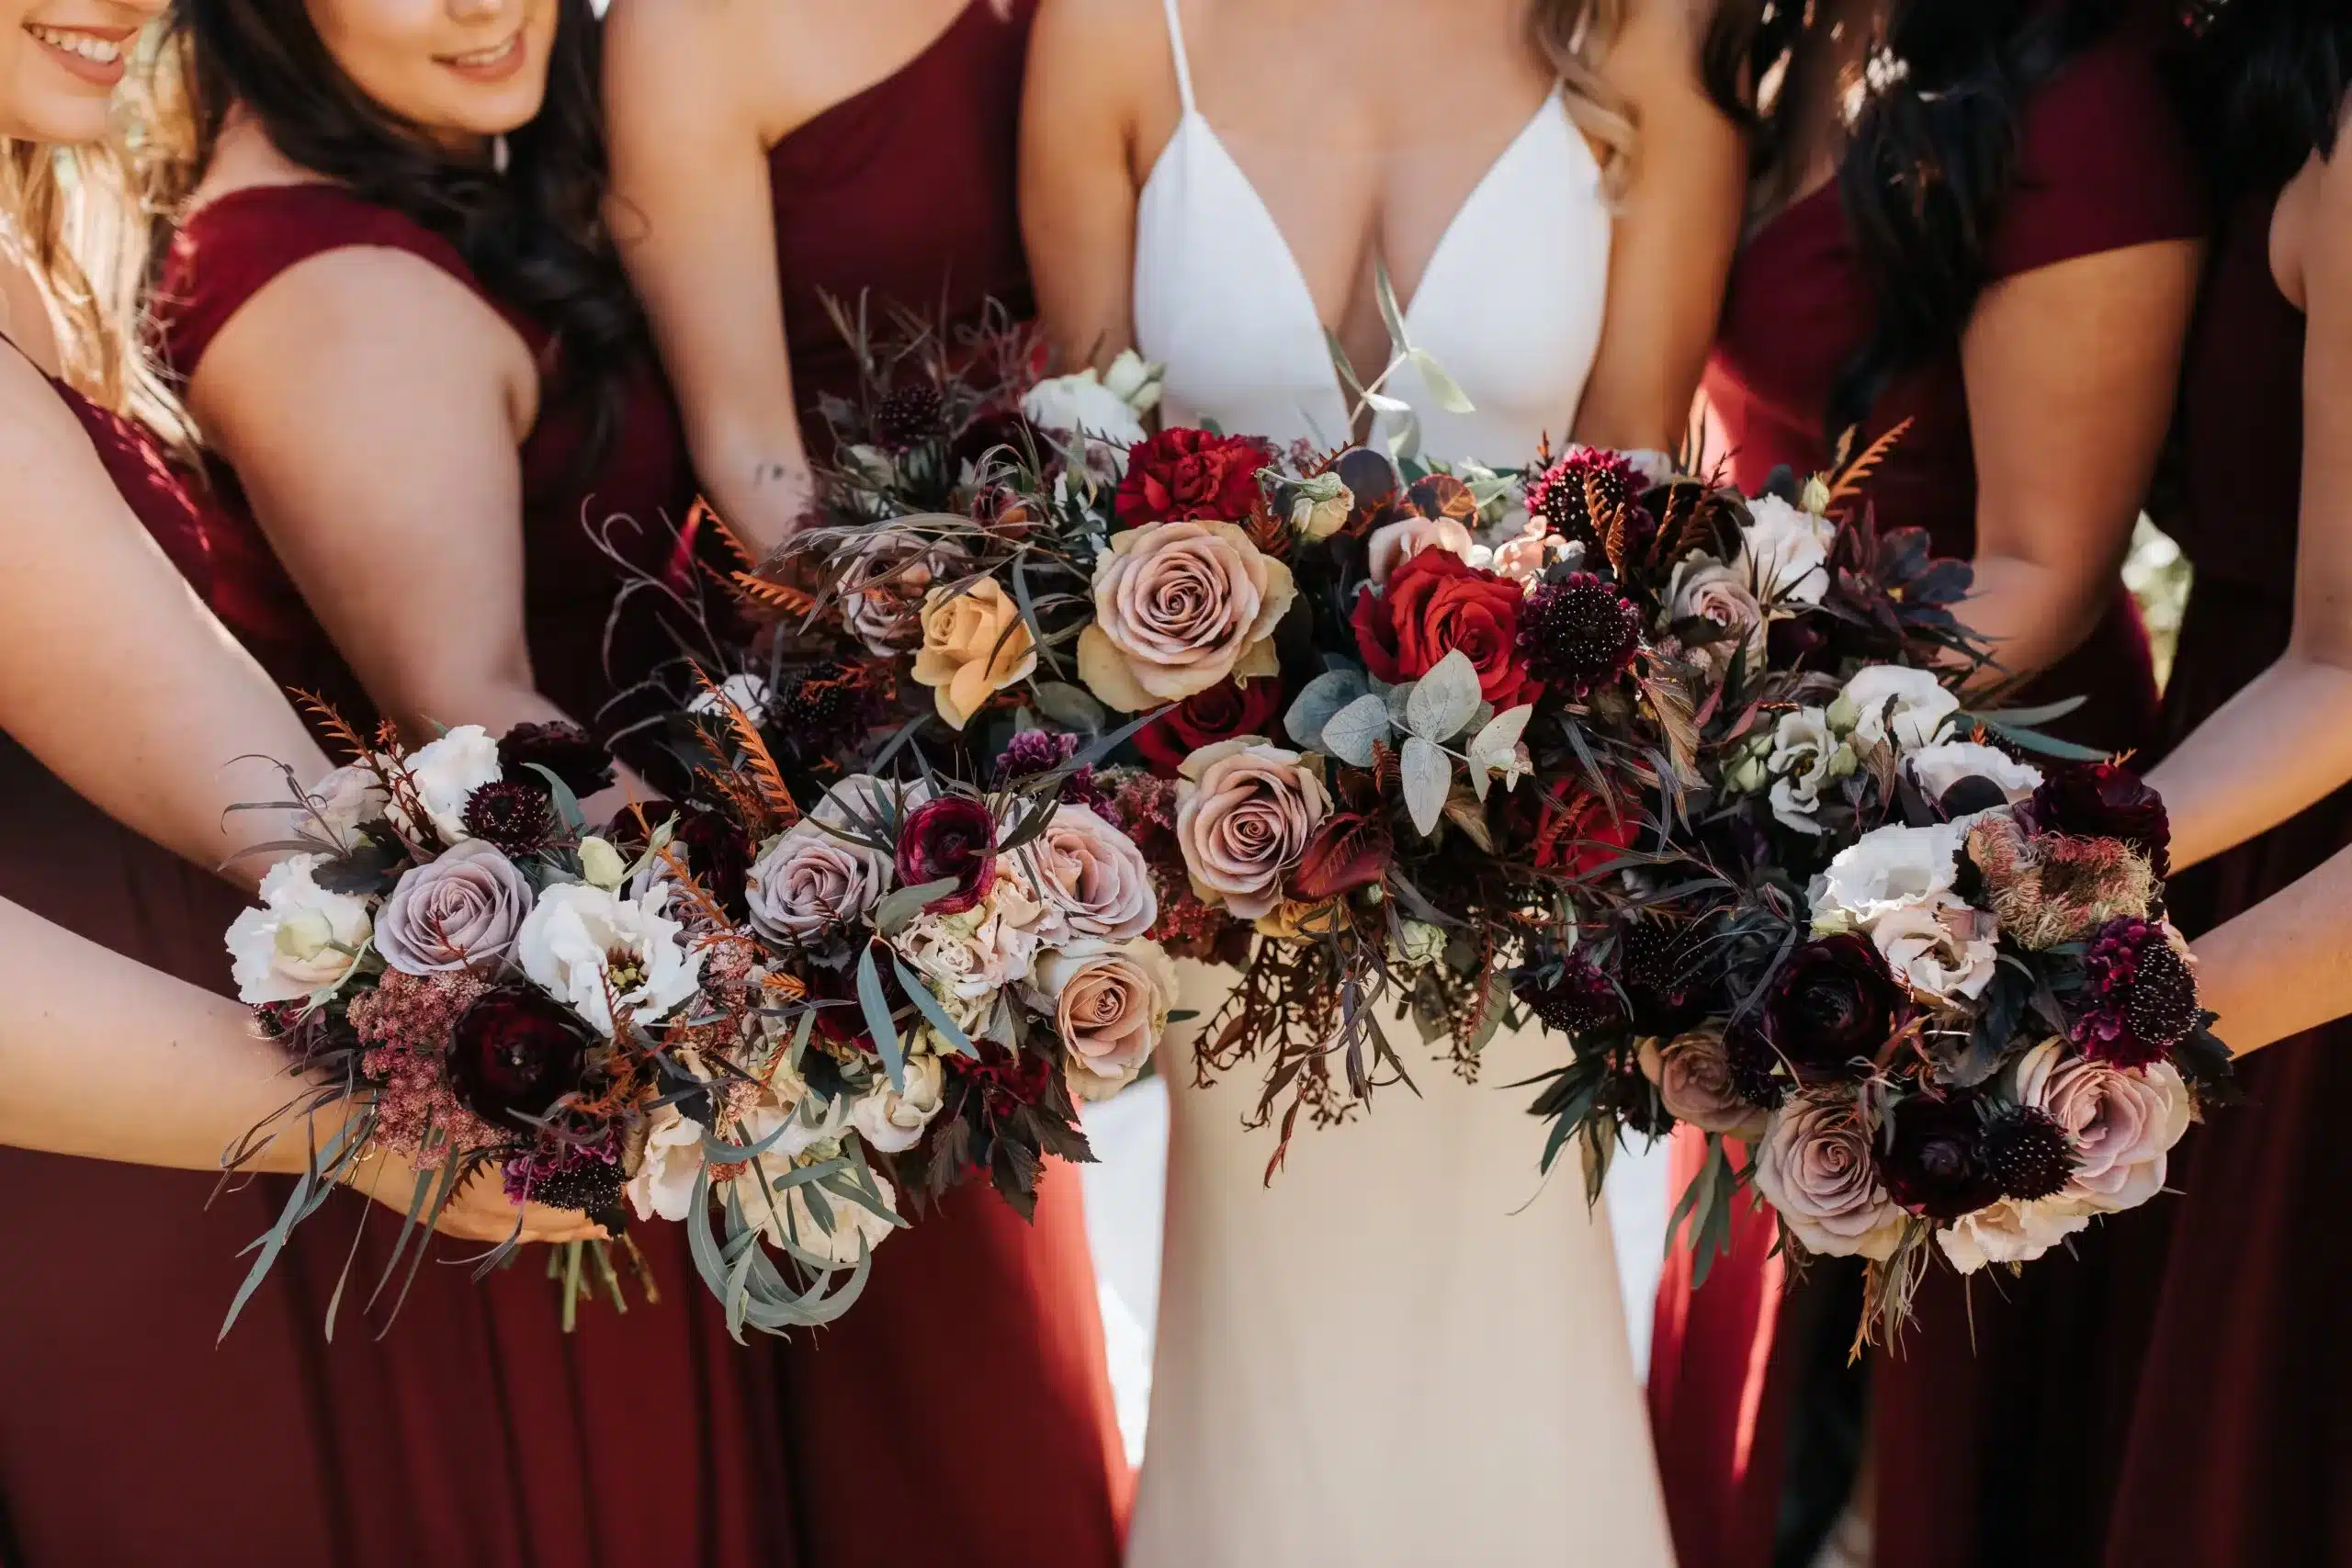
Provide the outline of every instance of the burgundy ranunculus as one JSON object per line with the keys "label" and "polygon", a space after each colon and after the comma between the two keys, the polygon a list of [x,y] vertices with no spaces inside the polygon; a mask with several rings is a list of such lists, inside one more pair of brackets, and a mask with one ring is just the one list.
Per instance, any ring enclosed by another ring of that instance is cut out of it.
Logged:
{"label": "burgundy ranunculus", "polygon": [[1517,581],[1469,565],[1448,551],[1430,548],[1396,566],[1383,592],[1362,591],[1354,607],[1352,626],[1359,651],[1373,674],[1391,684],[1421,678],[1453,650],[1463,652],[1478,674],[1483,698],[1500,711],[1532,701],[1542,693],[1517,648],[1523,589]]}
{"label": "burgundy ranunculus", "polygon": [[602,744],[579,726],[560,722],[519,724],[507,731],[497,743],[501,772],[504,779],[544,786],[544,778],[529,766],[535,763],[552,771],[578,797],[584,798],[610,785],[614,777],[612,758]]}
{"label": "burgundy ranunculus", "polygon": [[2033,820],[2043,830],[2086,838],[2105,837],[2124,840],[2146,856],[2159,879],[2168,873],[2169,819],[2161,796],[2127,767],[2111,761],[2090,764],[2061,764],[2051,769],[2030,800]]}
{"label": "burgundy ranunculus", "polygon": [[1916,1094],[1895,1103],[1889,1134],[1878,1143],[1875,1155],[1881,1176],[1893,1200],[1912,1213],[1947,1222],[1986,1206],[2000,1198],[2000,1188],[1983,1158],[1983,1121],[1973,1096],[1956,1095],[1940,1099]]}
{"label": "burgundy ranunculus", "polygon": [[928,800],[908,811],[902,824],[896,851],[896,872],[901,886],[911,886],[952,879],[956,889],[924,906],[926,912],[944,915],[963,912],[975,908],[992,887],[996,865],[994,820],[986,804],[970,796],[949,795]]}
{"label": "burgundy ranunculus", "polygon": [[1770,1042],[1805,1082],[1819,1082],[1866,1077],[1875,1056],[1894,1034],[1901,994],[1874,945],[1865,937],[1850,931],[1807,942],[1792,953],[1776,977],[1763,1008],[1763,1029]]}
{"label": "burgundy ranunculus", "polygon": [[1272,457],[1263,443],[1249,437],[1216,434],[1199,428],[1179,427],[1164,431],[1129,448],[1127,468],[1115,498],[1115,516],[1121,527],[1188,520],[1237,523],[1249,517],[1261,495],[1256,474]]}
{"label": "burgundy ranunculus", "polygon": [[459,1101],[488,1123],[525,1131],[531,1130],[531,1118],[543,1118],[560,1099],[579,1088],[592,1035],[584,1021],[533,986],[506,984],[485,992],[470,1004],[453,1030],[447,1060],[450,1079]]}
{"label": "burgundy ranunculus", "polygon": [[1272,736],[1283,696],[1279,681],[1261,677],[1243,683],[1228,679],[1183,699],[1133,736],[1134,745],[1161,777],[1175,777],[1184,759],[1196,750],[1243,735]]}

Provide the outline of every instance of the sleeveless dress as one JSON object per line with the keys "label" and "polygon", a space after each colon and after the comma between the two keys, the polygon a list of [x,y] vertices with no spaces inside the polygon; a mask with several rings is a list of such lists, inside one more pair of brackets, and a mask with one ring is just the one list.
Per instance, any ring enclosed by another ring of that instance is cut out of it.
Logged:
{"label": "sleeveless dress", "polygon": [[[2002,1276],[1970,1292],[1950,1269],[1932,1270],[1900,1351],[1869,1357],[1877,1469],[1875,1562],[1883,1568],[1975,1561],[1978,1540],[2030,1519],[2021,1455],[2084,1434],[2085,1423],[2061,1417],[2128,1352],[2107,1302],[2128,1214],[2076,1238],[2076,1258],[2052,1254],[2013,1280]],[[1652,1409],[1681,1562],[1698,1568],[1770,1562],[1784,1467],[1821,1461],[1817,1435],[1838,1402],[1792,1397],[1793,1384],[1837,1382],[1859,1305],[1859,1270],[1817,1261],[1789,1306],[1804,1331],[1781,1333],[1781,1266],[1767,1217],[1743,1211],[1726,1256],[1694,1292],[1687,1254],[1678,1247],[1660,1288],[1652,1364]],[[2202,235],[2205,219],[2193,163],[2169,107],[2146,34],[2132,26],[2089,46],[2025,108],[2013,185],[1986,240],[1987,285],[2083,255]],[[1747,240],[1735,264],[1717,344],[1703,380],[1713,449],[1727,452],[1735,483],[1753,491],[1783,463],[1802,477],[1829,462],[1825,417],[1837,372],[1872,329],[1872,295],[1834,183],[1794,203]],[[1957,346],[1893,379],[1855,439],[1857,451],[1907,417],[1914,422],[1869,489],[1881,525],[1925,527],[1940,555],[1973,554],[1977,489],[1966,387]],[[2082,743],[2120,750],[2152,740],[2157,699],[2144,632],[2120,579],[2104,616],[2084,644],[2033,683],[2018,702],[2089,697],[2057,730]],[[2046,1483],[2093,1493],[2102,1459],[2088,1442],[2069,1442],[2065,1467]],[[2072,1563],[2055,1515],[2037,1517],[2051,1534],[2011,1544]],[[1822,1483],[1829,1510],[1840,1504],[1851,1469],[1831,1463]],[[1697,1141],[1679,1135],[1675,1190],[1696,1171]]]}
{"label": "sleeveless dress", "polygon": [[[1538,1178],[1543,1133],[1513,1083],[1556,1059],[1559,1046],[1535,1033],[1498,1035],[1473,1086],[1431,1059],[1413,1068],[1420,1098],[1396,1087],[1350,1124],[1302,1131],[1271,1186],[1263,1179],[1273,1132],[1244,1128],[1259,1089],[1247,1066],[1203,1087],[1190,1068],[1199,1021],[1177,1026],[1163,1047],[1171,1106],[1164,1250],[1149,1427],[1129,1553],[1138,1568],[1212,1564],[1668,1564],[1671,1560],[1626,1334],[1606,1213],[1589,1210],[1574,1173]],[[1600,335],[1611,234],[1595,162],[1555,95],[1470,195],[1444,237],[1408,316],[1413,335],[1480,407],[1473,415],[1422,410],[1427,452],[1517,465],[1569,425]],[[1165,366],[1169,421],[1207,419],[1281,442],[1344,440],[1347,414],[1312,301],[1280,229],[1196,105],[1176,5],[1167,7],[1183,117],[1140,196],[1133,306],[1140,351]],[[1231,970],[1182,964],[1182,1006],[1210,1016],[1235,981]]]}
{"label": "sleeveless dress", "polygon": [[[820,1335],[793,1337],[781,1349],[790,1396],[780,1412],[792,1458],[805,1558],[821,1568],[875,1568],[952,1559],[962,1568],[1108,1568],[1116,1562],[1133,1481],[1117,1430],[1079,1173],[1056,1162],[1043,1179],[1033,1222],[1024,1222],[983,1182],[967,1184],[879,1252],[858,1306]],[[818,400],[856,395],[859,367],[824,304],[828,296],[883,327],[894,304],[956,329],[976,325],[991,300],[1019,321],[1035,313],[1013,197],[1016,133],[1033,0],[976,1],[901,70],[815,116],[769,150],[769,175],[790,366],[806,435],[821,449],[827,434]]]}
{"label": "sleeveless dress", "polygon": [[[2337,1203],[2332,1108],[2352,1089],[2352,1024],[2338,1022],[2269,1046],[2239,1065],[2245,1102],[2191,1130],[2150,1347],[2139,1377],[2105,1560],[2113,1568],[2183,1568],[2211,1563],[2332,1564],[2352,1563],[2352,1363],[2340,1348],[2340,1287],[2352,1274],[2352,1230]],[[2268,259],[2274,190],[2240,204],[2223,230],[2189,346],[2179,423],[2179,502],[2160,518],[2196,567],[2164,718],[2167,741],[2183,738],[2283,652],[2292,617],[2301,457],[2304,318],[2278,289]],[[2352,787],[2344,788],[2245,845],[2184,873],[2172,886],[2173,916],[2193,936],[2244,911],[2352,843]]]}
{"label": "sleeveless dress", "polygon": [[[0,1248],[8,1259],[0,1325],[0,1560],[14,1568],[224,1568],[334,1564],[344,1460],[318,1400],[321,1306],[295,1274],[282,1269],[250,1302],[245,1331],[215,1348],[219,1321],[247,1267],[237,1252],[269,1224],[284,1198],[281,1184],[263,1180],[215,1196],[218,1176],[0,1147],[0,1183],[21,1199],[0,1211]],[[245,900],[235,888],[116,823],[0,733],[0,895],[76,933],[194,985],[232,992],[222,932]],[[204,504],[142,431],[54,381],[131,510],[200,596],[209,596]]]}
{"label": "sleeveless dress", "polygon": [[[300,1560],[399,1568],[413,1565],[628,1564],[683,1561],[740,1568],[789,1559],[792,1498],[774,1434],[774,1355],[731,1345],[718,1307],[691,1269],[683,1226],[644,1226],[638,1236],[662,1295],[658,1305],[583,1303],[575,1334],[564,1335],[538,1248],[481,1284],[467,1268],[428,1264],[386,1333],[356,1309],[377,1278],[399,1225],[369,1214],[334,1343],[321,1347],[322,1383],[314,1394],[341,1454],[334,1551]],[[615,445],[591,472],[582,466],[586,415],[564,402],[548,402],[519,451],[525,480],[526,631],[540,689],[584,721],[595,716],[616,683],[638,678],[649,646],[620,627],[608,676],[602,644],[619,580],[586,531],[593,525],[658,570],[675,546],[662,532],[629,529],[627,519],[682,518],[693,495],[675,414],[650,367],[628,385]],[[219,331],[268,282],[309,257],[353,245],[406,251],[480,290],[454,247],[405,217],[334,186],[311,183],[232,192],[190,215],[173,242],[159,296],[158,318],[174,370],[191,376]],[[358,685],[273,555],[232,472],[216,465],[211,554],[220,611],[284,685],[354,693]],[[349,1195],[307,1223],[280,1263],[322,1306],[289,1330],[314,1342],[365,1204]],[[264,1450],[239,1455],[245,1487],[268,1495],[275,1485]],[[542,358],[549,340],[540,326],[490,300]],[[229,1342],[273,1326],[241,1321]],[[436,1258],[478,1250],[443,1244]]]}

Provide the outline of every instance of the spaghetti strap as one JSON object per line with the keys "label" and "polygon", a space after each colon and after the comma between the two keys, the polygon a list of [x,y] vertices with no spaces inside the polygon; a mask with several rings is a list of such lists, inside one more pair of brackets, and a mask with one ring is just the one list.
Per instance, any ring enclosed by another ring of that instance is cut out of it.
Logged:
{"label": "spaghetti strap", "polygon": [[1197,112],[1192,78],[1180,15],[1180,0],[1162,0],[1182,110],[1188,118]]}

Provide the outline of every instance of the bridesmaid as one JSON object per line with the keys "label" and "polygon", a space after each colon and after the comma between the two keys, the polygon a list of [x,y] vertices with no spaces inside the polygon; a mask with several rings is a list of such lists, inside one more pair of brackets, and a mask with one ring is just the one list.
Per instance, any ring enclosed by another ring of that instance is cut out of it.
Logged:
{"label": "bridesmaid", "polygon": [[[2352,166],[2340,138],[2352,73],[2352,21],[2340,7],[2242,0],[2203,6],[2206,34],[2186,51],[2181,102],[2198,128],[2225,216],[2190,343],[2179,417],[2180,487],[2161,519],[2197,569],[2164,716],[2171,751],[2149,775],[2173,811],[2175,867],[2202,861],[2172,886],[2173,919],[2199,938],[2200,983],[2222,1015],[2221,1034],[2241,1052],[2301,1029],[2240,1066],[2245,1102],[2192,1131],[2152,1338],[2139,1379],[2104,1562],[2115,1568],[2352,1562],[2352,1438],[2341,1417],[2352,1388],[2335,1305],[2352,1268],[2352,1228],[2341,1211],[2333,1109],[2352,1088],[2352,1024],[2309,1025],[2347,1011],[2344,903],[2323,901],[2342,864],[2278,893],[2352,844]],[[2308,976],[2301,953],[2326,953]]]}
{"label": "bridesmaid", "polygon": [[[818,399],[856,392],[855,357],[829,318],[822,298],[941,312],[948,328],[973,323],[990,299],[1024,318],[1033,309],[1013,203],[1015,127],[1033,0],[881,0],[851,9],[816,0],[618,0],[612,9],[605,81],[613,139],[613,223],[681,401],[697,472],[729,525],[763,548],[789,534],[808,494],[808,448],[822,438]],[[1116,1432],[1077,1172],[1058,1168],[1045,1181],[1033,1224],[976,1186],[880,1252],[859,1307],[823,1337],[783,1348],[789,1397],[780,1408],[806,1551],[825,1565],[899,1563],[949,1551],[973,1565],[1115,1563],[1131,1482]]]}
{"label": "bridesmaid", "polygon": [[[612,728],[611,694],[647,674],[664,639],[640,621],[605,627],[621,578],[607,551],[661,570],[693,491],[673,413],[639,340],[631,298],[598,222],[597,26],[585,0],[185,0],[173,19],[195,112],[195,186],[165,266],[158,313],[169,355],[210,446],[223,515],[210,543],[223,615],[280,681],[390,716],[405,728],[573,719]],[[463,1269],[426,1269],[387,1335],[345,1332],[323,1361],[343,1452],[337,1560],[373,1563],[766,1562],[789,1553],[791,1504],[766,1431],[772,1354],[737,1348],[687,1257],[684,1226],[645,1233],[659,1304],[582,1311],[576,1334],[561,1332],[552,1287],[528,1260],[478,1286]],[[322,1299],[345,1251],[339,1241],[291,1259]],[[357,1279],[372,1279],[392,1231],[362,1236]]]}
{"label": "bridesmaid", "polygon": [[[1849,428],[1857,449],[1911,420],[1869,491],[1882,525],[1926,527],[1939,552],[1973,558],[1979,587],[1968,615],[2010,671],[2046,671],[2035,694],[2088,696],[2073,738],[2118,749],[2148,740],[2156,702],[2147,648],[2117,570],[2154,464],[2195,285],[2202,218],[2192,164],[2165,100],[2145,31],[2089,0],[1833,0],[1802,7],[1727,0],[1710,48],[1719,98],[1747,114],[1756,140],[1754,209],[1703,389],[1736,483],[1753,489],[1783,463],[1801,474],[1825,467]],[[1749,1215],[1702,1291],[1679,1256],[1660,1291],[1652,1373],[1653,1410],[1683,1562],[1702,1565],[1768,1562],[1775,1529],[1816,1542],[1846,1500],[1860,1445],[1853,1382],[1838,1373],[1856,1307],[1844,1269],[1815,1265],[1771,1354],[1781,1290],[1769,1223]],[[2072,1436],[2025,1405],[2093,1372],[2096,1357],[2010,1373],[2009,1342],[2049,1339],[2067,1293],[2090,1291],[2096,1270],[2052,1259],[2000,1302],[1978,1292],[1972,1316],[1955,1276],[1933,1276],[1905,1355],[1876,1358],[1877,1562],[1884,1568],[1973,1560],[1977,1491],[2000,1487],[1996,1461]],[[2097,1490],[2095,1444],[2066,1472],[2078,1495]],[[1695,1169],[1695,1146],[1678,1142],[1678,1182]],[[1791,1446],[1789,1512],[1781,1500],[1782,1447]]]}

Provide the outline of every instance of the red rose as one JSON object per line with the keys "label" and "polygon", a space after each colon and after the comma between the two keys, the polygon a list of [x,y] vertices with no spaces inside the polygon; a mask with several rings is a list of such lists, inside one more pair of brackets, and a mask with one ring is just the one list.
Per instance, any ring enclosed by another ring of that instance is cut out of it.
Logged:
{"label": "red rose", "polygon": [[1534,863],[1539,869],[1556,872],[1570,879],[1586,877],[1616,859],[1634,843],[1637,825],[1630,814],[1612,815],[1601,798],[1563,780],[1540,797],[1541,817],[1535,837]]}
{"label": "red rose", "polygon": [[1127,469],[1115,496],[1116,519],[1122,527],[1185,520],[1236,522],[1248,518],[1260,496],[1256,473],[1271,460],[1271,452],[1260,442],[1248,437],[1219,435],[1198,428],[1180,427],[1165,431],[1132,446],[1128,454]]}
{"label": "red rose", "polygon": [[1462,651],[1478,673],[1483,697],[1499,711],[1533,700],[1541,692],[1516,648],[1523,590],[1519,582],[1471,566],[1448,551],[1431,549],[1411,557],[1394,570],[1383,593],[1365,589],[1356,603],[1352,626],[1361,654],[1374,675],[1392,684],[1420,678],[1452,651]]}
{"label": "red rose", "polygon": [[1184,759],[1195,750],[1243,735],[1272,735],[1282,695],[1279,681],[1260,677],[1242,684],[1229,679],[1185,698],[1136,734],[1134,743],[1155,772],[1163,777],[1175,777]]}

